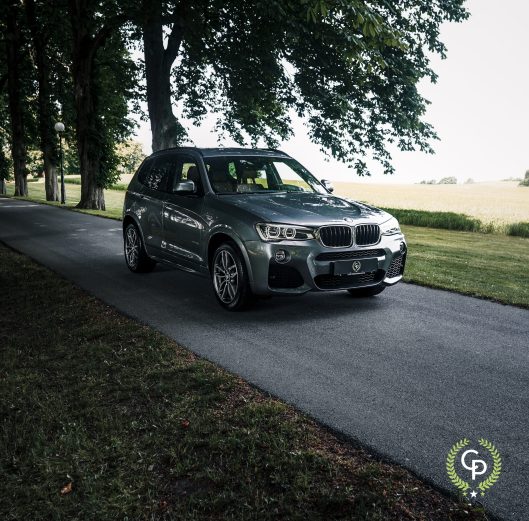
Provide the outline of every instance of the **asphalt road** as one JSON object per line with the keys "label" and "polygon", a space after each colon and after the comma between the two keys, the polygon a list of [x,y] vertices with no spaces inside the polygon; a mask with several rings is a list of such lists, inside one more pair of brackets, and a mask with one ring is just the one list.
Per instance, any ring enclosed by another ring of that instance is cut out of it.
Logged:
{"label": "asphalt road", "polygon": [[0,198],[0,240],[46,265],[113,306],[167,334],[196,353],[223,366],[390,459],[396,461],[447,490],[454,490],[445,473],[446,452],[461,438],[492,440],[501,453],[504,468],[499,480],[481,500],[492,513],[509,520],[529,520],[529,311],[403,283],[370,300],[354,300],[345,292],[307,295],[300,298],[278,298],[262,301],[251,311],[237,314],[223,311],[214,299],[209,281],[162,266],[146,276],[129,273],[123,258],[120,222],[66,211],[43,205]]}

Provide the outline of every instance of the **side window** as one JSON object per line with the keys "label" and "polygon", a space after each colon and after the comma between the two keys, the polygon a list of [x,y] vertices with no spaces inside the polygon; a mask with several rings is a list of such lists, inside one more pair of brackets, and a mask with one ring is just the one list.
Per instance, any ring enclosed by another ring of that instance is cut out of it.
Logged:
{"label": "side window", "polygon": [[200,173],[195,159],[191,156],[180,155],[178,163],[172,186],[174,190],[175,184],[185,181],[192,181],[195,183],[196,191],[200,193],[202,185],[200,177]]}
{"label": "side window", "polygon": [[177,161],[176,157],[170,155],[166,155],[154,159],[149,168],[141,171],[139,177],[140,182],[150,189],[160,191],[166,191],[168,190],[177,165]]}

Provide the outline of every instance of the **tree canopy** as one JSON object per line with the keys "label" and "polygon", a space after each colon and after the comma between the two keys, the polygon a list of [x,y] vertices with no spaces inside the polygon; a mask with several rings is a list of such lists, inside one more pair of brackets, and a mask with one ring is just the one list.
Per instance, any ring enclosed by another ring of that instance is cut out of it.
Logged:
{"label": "tree canopy", "polygon": [[[57,34],[57,25],[72,28],[57,41],[51,37],[36,39],[34,27],[22,18],[18,1],[10,0],[10,7],[1,11],[1,25],[9,29],[13,12],[22,26],[20,53],[28,48],[30,56],[36,56],[36,41],[40,41],[48,61],[47,72],[40,70],[38,60],[30,60],[33,66],[21,71],[23,81],[42,89],[42,74],[48,75],[52,88],[44,96],[50,103],[48,113],[28,95],[21,109],[40,122],[42,149],[46,130],[58,116],[58,104],[77,129],[68,139],[77,152],[83,185],[81,207],[104,208],[103,188],[114,182],[116,170],[115,147],[133,131],[130,116],[145,99],[153,135],[153,150],[179,145],[186,140],[185,119],[198,126],[207,114],[215,114],[219,136],[229,136],[241,144],[275,146],[292,135],[292,116],[302,117],[312,141],[325,153],[348,164],[360,175],[368,174],[367,158],[371,157],[380,163],[387,174],[393,171],[389,149],[430,151],[436,131],[423,119],[428,102],[419,94],[418,85],[422,79],[437,80],[430,61],[434,54],[445,56],[446,49],[440,38],[440,27],[444,21],[459,22],[468,16],[461,0],[268,0],[144,0],[140,2],[101,0],[56,0],[53,10],[45,0],[23,0],[38,14],[39,26]],[[9,128],[1,128],[10,138],[12,151],[24,148],[12,109]],[[144,63],[135,64],[130,50],[144,50]],[[6,75],[17,73],[11,60],[6,59]],[[8,58],[9,42],[7,37],[0,51]],[[2,103],[13,101],[0,89]],[[15,156],[15,178],[21,171]]]}

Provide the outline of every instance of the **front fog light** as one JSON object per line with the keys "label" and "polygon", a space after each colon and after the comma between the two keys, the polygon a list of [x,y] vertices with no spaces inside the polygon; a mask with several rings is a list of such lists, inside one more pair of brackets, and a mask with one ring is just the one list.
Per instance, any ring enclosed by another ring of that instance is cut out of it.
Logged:
{"label": "front fog light", "polygon": [[275,253],[274,258],[276,262],[281,263],[285,263],[289,261],[290,260],[290,256],[288,252],[284,250],[277,250]]}
{"label": "front fog light", "polygon": [[404,242],[401,242],[400,245],[400,250],[401,254],[404,254],[406,251],[406,246]]}

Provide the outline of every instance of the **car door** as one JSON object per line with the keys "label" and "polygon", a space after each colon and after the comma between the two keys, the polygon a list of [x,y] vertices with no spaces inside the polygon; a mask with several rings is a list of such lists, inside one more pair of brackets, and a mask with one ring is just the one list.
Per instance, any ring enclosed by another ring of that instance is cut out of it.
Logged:
{"label": "car door", "polygon": [[[164,247],[173,260],[183,266],[199,271],[207,270],[207,261],[204,257],[203,239],[205,234],[206,222],[202,215],[204,199],[203,183],[197,159],[193,155],[187,154],[177,154],[176,170],[172,180],[172,185],[165,199],[163,213]],[[177,192],[178,184],[186,181],[193,181],[195,185],[195,192]]]}
{"label": "car door", "polygon": [[169,186],[176,170],[177,163],[174,157],[169,154],[161,154],[151,160],[150,167],[140,172],[139,178],[142,188],[140,196],[142,201],[142,205],[141,226],[147,251],[151,256],[160,257],[164,257],[163,230],[163,207]]}

